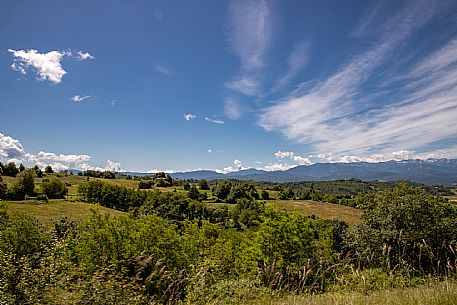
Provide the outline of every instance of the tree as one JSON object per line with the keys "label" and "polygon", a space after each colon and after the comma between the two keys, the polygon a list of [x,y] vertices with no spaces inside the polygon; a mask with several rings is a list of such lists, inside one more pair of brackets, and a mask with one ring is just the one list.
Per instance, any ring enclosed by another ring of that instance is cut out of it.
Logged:
{"label": "tree", "polygon": [[24,190],[25,195],[34,196],[35,194],[34,172],[33,170],[32,170],[26,170],[19,174],[21,183],[23,184]]}
{"label": "tree", "polygon": [[286,200],[293,199],[295,194],[294,193],[291,189],[287,189],[280,191],[278,195],[278,198],[282,200]]}
{"label": "tree", "polygon": [[222,181],[224,182],[218,182],[213,188],[213,195],[217,197],[217,198],[221,200],[225,200],[229,194],[232,186],[230,182],[226,181]]}
{"label": "tree", "polygon": [[45,173],[50,174],[54,173],[54,172],[51,166],[49,165],[45,167]]}
{"label": "tree", "polygon": [[270,199],[269,192],[265,190],[264,189],[261,193],[261,198],[264,200],[268,200]]}
{"label": "tree", "polygon": [[1,176],[0,177],[0,199],[5,199],[7,194],[7,190],[8,191],[6,183],[4,182]]}
{"label": "tree", "polygon": [[193,200],[199,200],[200,196],[200,194],[198,190],[195,185],[192,185],[188,193],[188,197]]}
{"label": "tree", "polygon": [[152,180],[140,180],[138,183],[138,189],[149,189],[151,188],[153,184]]}
{"label": "tree", "polygon": [[35,174],[38,178],[42,178],[43,177],[43,173],[41,169],[36,165],[35,165],[33,169],[34,169],[35,173]]}
{"label": "tree", "polygon": [[22,164],[20,164],[19,168],[19,172],[22,172],[26,169],[24,165]]}
{"label": "tree", "polygon": [[207,181],[205,179],[201,179],[199,182],[200,191],[201,190],[209,190],[210,188]]}
{"label": "tree", "polygon": [[19,171],[16,167],[16,164],[13,162],[9,162],[4,170],[4,175],[14,177],[19,173]]}
{"label": "tree", "polygon": [[7,198],[14,200],[23,200],[27,194],[29,196],[34,196],[35,192],[34,190],[35,186],[34,181],[34,171],[31,169],[21,172],[18,176],[18,178],[11,186],[8,191]]}
{"label": "tree", "polygon": [[183,189],[186,190],[190,190],[190,186],[189,182],[185,182],[183,185]]}

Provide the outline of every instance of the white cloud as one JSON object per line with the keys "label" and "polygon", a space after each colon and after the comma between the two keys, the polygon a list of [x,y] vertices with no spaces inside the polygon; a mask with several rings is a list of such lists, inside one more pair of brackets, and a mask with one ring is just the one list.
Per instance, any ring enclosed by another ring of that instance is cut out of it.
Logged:
{"label": "white cloud", "polygon": [[121,164],[120,163],[109,160],[107,160],[106,165],[107,166],[103,167],[93,166],[87,163],[83,163],[79,165],[76,169],[79,169],[85,171],[89,170],[104,171],[118,172],[125,171],[121,168]]}
{"label": "white cloud", "polygon": [[61,163],[57,162],[51,163],[47,163],[39,161],[34,164],[36,165],[43,170],[48,166],[51,166],[54,172],[59,172],[70,169],[68,165],[65,165]]}
{"label": "white cloud", "polygon": [[275,153],[275,157],[279,159],[290,158],[294,156],[295,155],[294,152],[284,151],[279,151]]}
{"label": "white cloud", "polygon": [[13,138],[0,133],[0,159],[7,159],[16,158],[24,156],[25,152],[23,147],[19,140]]}
{"label": "white cloud", "polygon": [[215,152],[211,149],[209,149],[207,150],[208,154],[212,154]]}
{"label": "white cloud", "polygon": [[[63,76],[68,73],[63,68],[60,61],[66,56],[72,56],[72,51],[51,51],[47,53],[40,53],[36,50],[32,49],[28,50],[19,50],[7,49],[13,56],[13,63],[10,67],[14,70],[19,72],[25,76],[29,70],[33,70],[37,75],[39,80],[47,80],[54,84],[59,84],[62,80]],[[74,58],[79,60],[94,59],[94,57],[87,52],[85,53],[78,51]]]}
{"label": "white cloud", "polygon": [[225,123],[223,120],[217,119],[213,119],[206,117],[205,116],[205,120],[208,122],[216,124],[221,125]]}
{"label": "white cloud", "polygon": [[224,84],[226,88],[236,91],[248,96],[255,96],[259,95],[259,81],[258,77],[250,76],[246,75],[242,75],[242,76],[234,78],[233,80],[229,81]]}
{"label": "white cloud", "polygon": [[290,165],[286,163],[275,163],[267,165],[262,168],[260,168],[261,170],[272,171],[284,171],[291,168],[298,166],[296,165]]}
{"label": "white cloud", "polygon": [[222,171],[218,171],[224,173],[237,172],[237,171],[249,169],[249,167],[243,166],[243,162],[237,159],[233,159],[235,160],[233,162],[234,166],[225,167]]}
{"label": "white cloud", "polygon": [[61,59],[68,54],[64,51],[53,51],[46,53],[40,53],[36,50],[17,50],[9,49],[8,51],[14,55],[14,62],[11,67],[22,74],[27,74],[27,70],[31,68],[36,71],[39,79],[42,80],[49,80],[52,84],[57,84],[61,82],[62,78],[67,72],[61,67]]}
{"label": "white cloud", "polygon": [[8,159],[6,163],[15,163],[16,165],[17,166],[25,162],[23,161],[25,160],[14,158],[10,158],[12,159]]}
{"label": "white cloud", "polygon": [[71,100],[75,102],[79,102],[83,101],[92,97],[91,95],[84,96],[76,95],[72,97]]}
{"label": "white cloud", "polygon": [[376,151],[382,153],[401,150],[417,150],[438,141],[454,138],[457,133],[457,125],[455,121],[457,114],[457,68],[453,66],[442,69],[445,65],[455,62],[451,51],[454,47],[454,41],[418,65],[410,77],[422,77],[420,72],[433,63],[442,68],[405,87],[399,83],[399,93],[403,94],[387,102],[381,103],[376,99],[390,93],[381,86],[369,95],[362,95],[361,88],[370,77],[377,76],[377,72],[385,64],[388,70],[390,56],[413,35],[417,29],[424,26],[440,9],[434,2],[416,1],[412,7],[408,7],[399,15],[392,18],[385,27],[385,31],[376,44],[363,53],[355,56],[326,79],[305,90],[295,92],[280,101],[275,105],[265,108],[260,116],[259,123],[266,131],[279,131],[289,139],[296,142],[310,145],[314,151],[321,152],[332,151],[337,155],[347,155],[354,154],[367,156]]}
{"label": "white cloud", "polygon": [[226,87],[233,90],[249,96],[257,96],[259,93],[260,80],[257,76],[260,70],[264,68],[264,54],[270,42],[270,11],[265,0],[258,1],[252,0],[235,0],[230,2],[227,40],[231,50],[239,59],[241,64],[241,73],[229,82],[224,83]]}
{"label": "white cloud", "polygon": [[245,109],[243,109],[244,107],[236,100],[232,98],[227,98],[224,104],[224,112],[230,120],[235,120],[241,117]]}
{"label": "white cloud", "polygon": [[293,50],[289,57],[287,62],[288,66],[288,70],[286,72],[277,82],[273,90],[273,92],[283,87],[293,79],[304,66],[308,63],[309,59],[309,49],[308,45],[302,42],[296,45]]}
{"label": "white cloud", "polygon": [[229,25],[229,30],[228,39],[232,50],[240,59],[243,69],[249,71],[256,70],[263,67],[263,56],[269,41],[269,18],[270,12],[265,1],[245,0],[236,0],[230,2]]}
{"label": "white cloud", "polygon": [[91,169],[96,170],[121,171],[121,164],[110,160],[108,160],[105,167],[95,167],[90,164],[92,157],[86,154],[57,154],[57,153],[41,151],[35,154],[26,152],[19,140],[13,138],[0,133],[0,161],[13,162],[18,164],[22,163],[28,166],[38,165],[43,168],[50,164],[55,171],[70,169],[86,170]]}
{"label": "white cloud", "polygon": [[41,151],[37,154],[31,154],[29,153],[25,154],[26,159],[33,162],[49,160],[48,161],[64,162],[65,163],[75,164],[90,161],[91,157],[91,156],[83,154],[71,154],[67,155],[63,154],[56,154],[51,152],[47,152]]}
{"label": "white cloud", "polygon": [[162,74],[166,76],[172,76],[174,74],[170,69],[165,67],[161,65],[156,65],[155,64],[154,69],[157,71]]}
{"label": "white cloud", "polygon": [[190,121],[196,119],[197,117],[196,115],[190,114],[184,114],[184,118],[186,121]]}
{"label": "white cloud", "polygon": [[112,107],[116,105],[117,101],[113,99],[110,103],[110,104]]}
{"label": "white cloud", "polygon": [[309,158],[300,156],[293,152],[289,151],[279,151],[275,153],[275,157],[279,160],[283,159],[288,158],[294,161],[299,165],[311,165],[312,163]]}
{"label": "white cloud", "polygon": [[160,169],[151,169],[145,172],[148,173],[157,173],[162,172],[170,174],[175,173],[177,172],[175,170],[167,169],[162,170]]}
{"label": "white cloud", "polygon": [[79,60],[81,61],[86,60],[92,60],[96,58],[93,56],[88,52],[77,51],[76,55],[75,57]]}

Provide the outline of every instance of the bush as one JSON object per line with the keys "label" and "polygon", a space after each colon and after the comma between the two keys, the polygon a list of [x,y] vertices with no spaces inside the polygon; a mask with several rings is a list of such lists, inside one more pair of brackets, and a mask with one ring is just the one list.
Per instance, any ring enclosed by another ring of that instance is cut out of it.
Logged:
{"label": "bush", "polygon": [[48,202],[48,196],[45,194],[41,194],[37,195],[37,200],[44,201],[44,202]]}
{"label": "bush", "polygon": [[270,198],[269,192],[265,190],[264,189],[261,193],[261,198],[264,200],[269,200]]}
{"label": "bush", "polygon": [[152,180],[140,180],[138,183],[138,189],[148,189],[152,188],[153,182]]}
{"label": "bush", "polygon": [[207,181],[204,179],[203,179],[199,181],[199,184],[200,190],[209,190],[210,188]]}
{"label": "bush", "polygon": [[427,194],[422,190],[404,185],[400,185],[394,189],[360,196],[355,200],[363,212],[362,220],[354,226],[347,232],[345,240],[348,247],[354,250],[361,260],[361,264],[367,266],[380,266],[390,271],[401,269],[421,274],[428,273],[436,274],[447,272],[449,264],[454,265],[457,261],[457,211],[453,206]]}
{"label": "bush", "polygon": [[64,183],[57,178],[53,178],[52,180],[43,180],[41,185],[41,189],[42,193],[50,199],[60,199],[65,198],[66,194],[68,193],[68,189]]}

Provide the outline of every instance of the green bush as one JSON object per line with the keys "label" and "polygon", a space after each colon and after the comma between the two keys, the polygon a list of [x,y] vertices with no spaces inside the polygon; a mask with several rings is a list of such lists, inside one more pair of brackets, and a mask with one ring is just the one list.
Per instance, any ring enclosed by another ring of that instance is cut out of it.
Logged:
{"label": "green bush", "polygon": [[62,181],[57,178],[53,178],[49,181],[50,180],[43,180],[40,187],[43,194],[47,196],[47,198],[52,199],[58,199],[65,198],[65,197],[68,192],[68,188],[66,186]]}

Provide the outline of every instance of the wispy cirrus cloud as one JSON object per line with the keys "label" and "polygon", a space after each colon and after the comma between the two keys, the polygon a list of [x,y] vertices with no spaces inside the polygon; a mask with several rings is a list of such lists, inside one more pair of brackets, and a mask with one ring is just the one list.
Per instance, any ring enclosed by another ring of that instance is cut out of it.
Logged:
{"label": "wispy cirrus cloud", "polygon": [[23,75],[27,75],[29,70],[35,71],[39,80],[47,80],[53,84],[59,84],[62,80],[63,76],[68,73],[62,68],[61,62],[64,57],[73,57],[81,61],[95,58],[87,52],[83,52],[79,51],[74,55],[72,51],[52,51],[45,53],[40,53],[36,50],[32,49],[26,50],[21,50],[7,49],[13,56],[13,63],[10,67],[14,70],[19,72]]}
{"label": "wispy cirrus cloud", "polygon": [[296,45],[295,45],[287,61],[288,67],[287,71],[277,81],[275,85],[272,90],[275,91],[283,87],[296,77],[300,70],[305,67],[309,60],[309,48],[308,44],[302,42]]}
{"label": "wispy cirrus cloud", "polygon": [[232,120],[236,120],[242,116],[245,112],[249,112],[250,110],[248,107],[241,103],[238,99],[232,98],[228,98],[225,100],[224,107],[224,112],[227,117]]}
{"label": "wispy cirrus cloud", "polygon": [[160,65],[154,65],[154,69],[158,72],[166,76],[170,76],[174,75],[173,71],[170,69],[164,66]]}
{"label": "wispy cirrus cloud", "polygon": [[264,67],[264,54],[270,42],[270,11],[265,0],[258,1],[252,0],[243,1],[241,0],[234,0],[230,2],[229,13],[229,19],[227,39],[231,51],[239,58],[241,66],[240,72],[229,81],[225,83],[225,86],[230,89],[241,93],[248,96],[256,96],[259,94],[260,80],[259,73]]}
{"label": "wispy cirrus cloud", "polygon": [[205,116],[205,121],[215,124],[220,125],[222,125],[226,123],[222,120],[218,119],[213,119],[206,117]]}
{"label": "wispy cirrus cloud", "polygon": [[[455,51],[456,41],[452,40],[440,49],[414,64],[410,74],[406,76],[409,84],[405,87],[405,78],[391,82],[389,90],[381,86],[366,94],[363,88],[372,77],[381,77],[380,71],[388,71],[391,55],[408,42],[410,38],[433,18],[443,11],[442,2],[417,1],[389,20],[384,27],[384,32],[375,44],[364,52],[351,58],[331,75],[305,91],[291,94],[272,106],[265,108],[260,116],[259,123],[266,131],[279,131],[292,141],[310,145],[315,152],[332,152],[340,156],[348,152],[368,155],[374,151],[383,152],[405,150],[416,150],[441,140],[452,139],[456,140],[457,128],[455,121],[457,114],[457,68],[453,64],[457,58]],[[380,102],[380,98],[393,91],[396,95],[392,100]]]}

